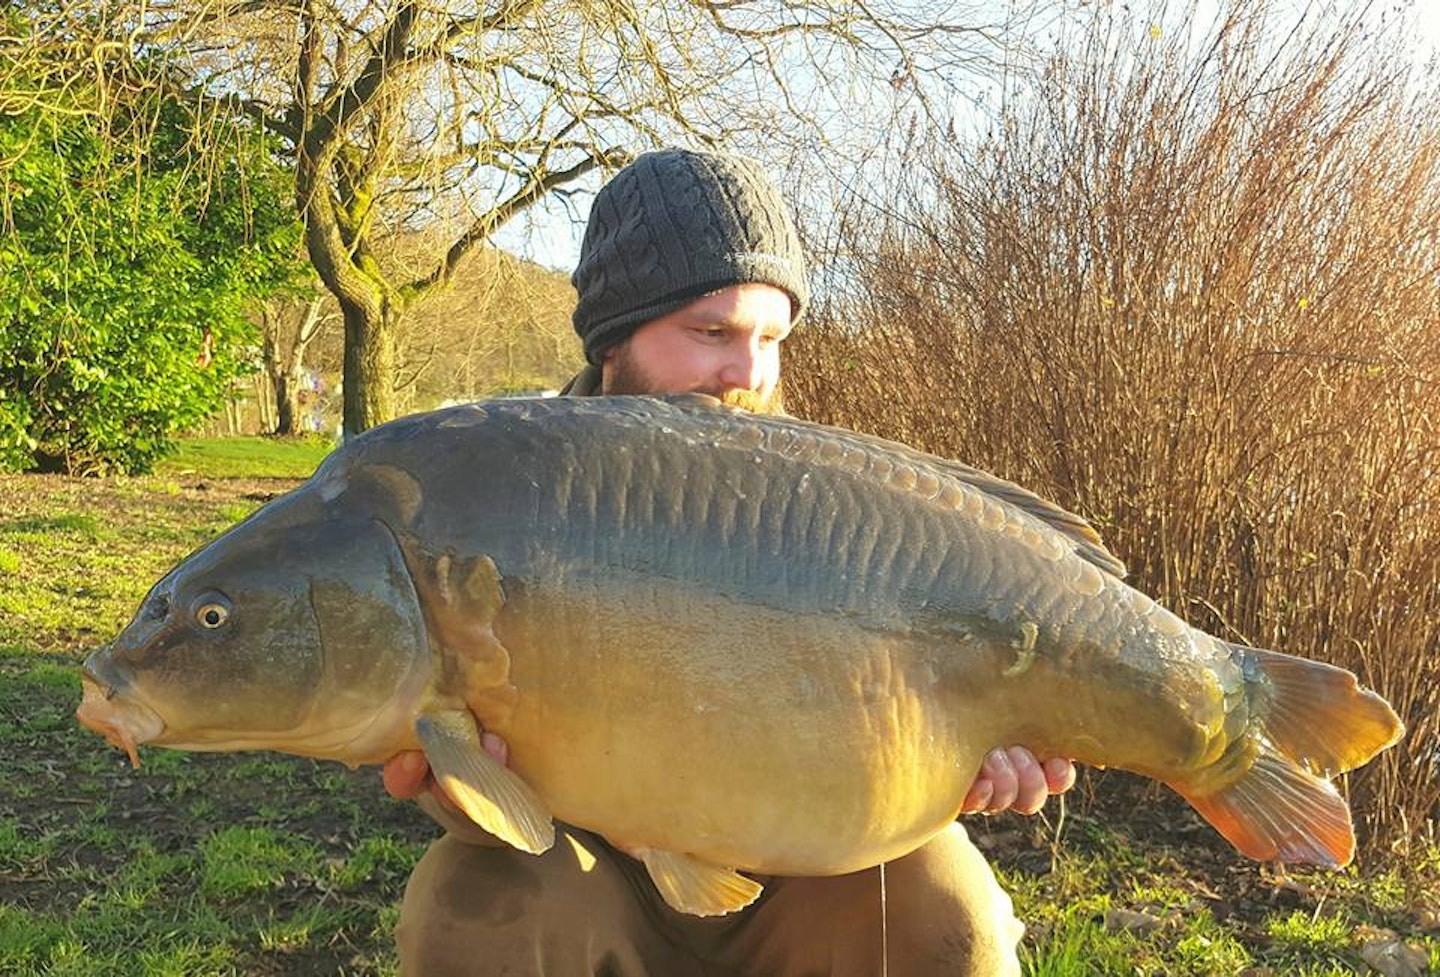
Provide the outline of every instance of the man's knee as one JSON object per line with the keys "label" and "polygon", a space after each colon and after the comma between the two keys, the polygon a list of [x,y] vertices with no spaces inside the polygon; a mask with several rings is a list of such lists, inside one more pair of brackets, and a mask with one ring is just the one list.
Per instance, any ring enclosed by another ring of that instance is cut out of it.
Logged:
{"label": "man's knee", "polygon": [[465,844],[447,835],[431,845],[416,867],[407,884],[396,933],[403,973],[430,976],[497,973],[495,955],[510,956],[511,949],[534,943],[543,918],[533,908],[543,898],[544,874],[537,858],[509,848],[484,847]]}
{"label": "man's knee", "polygon": [[638,901],[632,878],[622,866],[623,858],[588,833],[561,828],[550,851],[536,857],[508,847],[475,846],[447,836],[432,844],[413,872],[406,889],[396,934],[403,974],[409,977],[446,977],[508,975],[515,977],[547,977],[615,973],[627,975],[681,973],[669,959],[673,950],[655,930]]}
{"label": "man's knee", "polygon": [[[1011,899],[1000,886],[992,870],[959,824],[954,824],[917,851],[886,866],[886,880],[889,926],[892,937],[900,942],[900,952],[919,954],[922,960],[933,960],[937,973],[1019,975],[1017,948],[1025,928],[1015,916]],[[923,966],[908,968],[905,972],[925,973]]]}
{"label": "man's knee", "polygon": [[958,824],[940,834],[918,850],[879,869],[826,878],[782,878],[769,880],[769,892],[749,913],[753,918],[729,932],[721,945],[735,972],[768,975],[829,975],[833,977],[867,977],[884,972],[900,977],[1019,977],[1017,945],[1024,929],[1014,917],[1009,897],[999,887],[988,866]]}
{"label": "man's knee", "polygon": [[402,911],[402,925],[411,917],[442,921],[451,926],[507,925],[524,915],[528,904],[541,897],[545,865],[539,859],[508,847],[487,847],[465,844],[447,835],[432,844],[415,868],[407,885]]}

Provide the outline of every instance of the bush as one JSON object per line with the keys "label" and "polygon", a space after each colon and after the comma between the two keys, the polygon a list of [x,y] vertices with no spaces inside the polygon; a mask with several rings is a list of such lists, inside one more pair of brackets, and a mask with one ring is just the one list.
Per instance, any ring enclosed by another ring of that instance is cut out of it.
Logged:
{"label": "bush", "polygon": [[218,404],[236,376],[253,368],[259,340],[246,312],[249,303],[297,275],[299,233],[282,177],[268,161],[263,142],[232,125],[233,140],[223,150],[201,144],[195,134],[200,127],[181,102],[142,85],[134,103],[105,116],[32,111],[0,118],[0,158],[6,160],[5,230],[0,238],[0,468],[78,472],[147,470],[168,448],[172,434],[205,418]]}

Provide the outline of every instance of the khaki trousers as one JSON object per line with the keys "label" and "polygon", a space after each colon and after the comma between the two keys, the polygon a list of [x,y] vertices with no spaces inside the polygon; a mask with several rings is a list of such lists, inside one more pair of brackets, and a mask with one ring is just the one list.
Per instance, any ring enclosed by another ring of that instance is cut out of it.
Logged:
{"label": "khaki trousers", "polygon": [[509,848],[468,844],[449,834],[430,846],[407,884],[397,935],[403,976],[410,977],[771,977],[937,977],[944,975],[1018,977],[1017,945],[1023,930],[991,870],[957,823],[921,848],[885,866],[885,912],[878,868],[838,877],[761,879],[766,889],[757,902],[739,913],[703,919],[674,912],[659,898],[642,865],[588,832],[559,825],[555,847],[538,858]]}

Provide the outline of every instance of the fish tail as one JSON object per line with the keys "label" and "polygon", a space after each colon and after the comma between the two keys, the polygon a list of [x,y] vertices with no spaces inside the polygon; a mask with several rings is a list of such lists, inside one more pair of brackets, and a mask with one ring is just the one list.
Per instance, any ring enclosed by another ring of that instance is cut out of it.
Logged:
{"label": "fish tail", "polygon": [[1360,688],[1354,674],[1333,665],[1231,644],[1231,654],[1243,670],[1250,717],[1243,734],[1194,780],[1173,786],[1231,843],[1250,858],[1340,867],[1352,859],[1355,843],[1349,808],[1328,778],[1358,767],[1400,739],[1405,728],[1387,702],[1373,692]]}

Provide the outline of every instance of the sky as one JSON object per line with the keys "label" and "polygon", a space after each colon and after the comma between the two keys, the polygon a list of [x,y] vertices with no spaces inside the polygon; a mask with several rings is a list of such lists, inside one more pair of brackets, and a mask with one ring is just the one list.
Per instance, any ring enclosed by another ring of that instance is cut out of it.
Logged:
{"label": "sky", "polygon": [[1417,15],[1417,24],[1418,30],[1417,41],[1431,52],[1432,56],[1437,56],[1436,52],[1440,52],[1440,0],[1418,0],[1421,9]]}
{"label": "sky", "polygon": [[[534,208],[529,216],[518,218],[496,235],[496,242],[501,248],[567,274],[573,267],[578,255],[590,198],[587,193],[573,195],[568,207],[556,202]],[[1417,30],[1414,37],[1416,58],[1423,63],[1428,56],[1440,64],[1440,0],[1413,0],[1412,15]],[[1376,0],[1376,9],[1383,11],[1406,2],[1406,0]],[[1198,19],[1205,23],[1204,8],[1214,6],[1209,0],[1200,0],[1201,15]],[[589,190],[599,185],[599,176],[591,176]],[[1343,4],[1348,0],[1336,0]]]}

